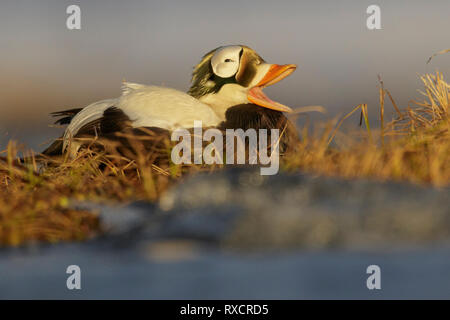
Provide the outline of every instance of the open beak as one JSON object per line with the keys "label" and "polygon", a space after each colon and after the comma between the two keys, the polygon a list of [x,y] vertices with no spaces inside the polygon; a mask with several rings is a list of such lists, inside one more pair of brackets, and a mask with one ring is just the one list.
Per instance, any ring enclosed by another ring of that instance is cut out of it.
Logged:
{"label": "open beak", "polygon": [[264,94],[262,90],[263,88],[274,84],[280,81],[295,71],[297,66],[293,64],[283,65],[272,64],[267,72],[257,85],[251,88],[247,93],[247,97],[250,102],[260,106],[266,108],[283,112],[293,112],[293,110],[286,106],[272,100]]}

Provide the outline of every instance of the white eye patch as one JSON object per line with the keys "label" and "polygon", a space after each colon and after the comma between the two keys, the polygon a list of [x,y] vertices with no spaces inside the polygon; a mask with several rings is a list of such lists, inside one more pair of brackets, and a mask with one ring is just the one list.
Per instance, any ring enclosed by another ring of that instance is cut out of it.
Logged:
{"label": "white eye patch", "polygon": [[240,46],[226,46],[217,50],[211,59],[211,65],[214,73],[218,76],[223,78],[227,78],[232,76],[236,74],[239,68],[240,61],[240,53],[242,49]]}

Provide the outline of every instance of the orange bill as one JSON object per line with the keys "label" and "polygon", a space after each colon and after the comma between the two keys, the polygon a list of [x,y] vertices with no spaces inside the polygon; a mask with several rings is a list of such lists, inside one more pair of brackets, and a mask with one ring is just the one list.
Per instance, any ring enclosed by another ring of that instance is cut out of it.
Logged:
{"label": "orange bill", "polygon": [[280,81],[289,75],[296,70],[296,65],[293,64],[283,65],[272,64],[269,69],[262,79],[255,87],[251,88],[248,92],[247,97],[250,102],[260,106],[266,108],[283,112],[290,112],[294,111],[290,108],[277,102],[272,100],[264,94],[262,90],[263,88],[274,84]]}

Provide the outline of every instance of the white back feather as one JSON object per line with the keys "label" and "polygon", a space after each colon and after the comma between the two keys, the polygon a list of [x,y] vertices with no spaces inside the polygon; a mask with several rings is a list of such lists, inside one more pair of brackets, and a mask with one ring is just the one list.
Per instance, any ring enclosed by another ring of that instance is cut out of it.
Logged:
{"label": "white back feather", "polygon": [[63,136],[63,151],[65,151],[72,137],[74,137],[83,126],[102,117],[105,110],[113,106],[122,110],[129,118],[132,123],[133,127],[157,127],[169,130],[175,130],[179,128],[193,128],[195,120],[202,121],[203,126],[216,126],[222,121],[209,105],[201,102],[197,99],[184,92],[174,89],[157,86],[150,86],[141,84],[124,82],[122,86],[122,96],[116,99],[109,99],[96,102],[91,104],[84,108],[72,119]]}
{"label": "white back feather", "polygon": [[66,129],[64,133],[63,140],[63,152],[65,151],[69,142],[72,137],[74,137],[83,126],[102,117],[105,110],[115,105],[118,99],[108,99],[93,103],[82,109],[71,121],[69,125]]}
{"label": "white back feather", "polygon": [[126,93],[120,97],[117,106],[129,117],[132,122],[133,127],[159,127],[164,129],[173,130],[180,128],[192,128],[195,120],[202,121],[204,126],[213,126],[219,124],[221,120],[211,108],[211,107],[186,93],[175,89],[157,86],[152,86],[132,84],[127,84]]}

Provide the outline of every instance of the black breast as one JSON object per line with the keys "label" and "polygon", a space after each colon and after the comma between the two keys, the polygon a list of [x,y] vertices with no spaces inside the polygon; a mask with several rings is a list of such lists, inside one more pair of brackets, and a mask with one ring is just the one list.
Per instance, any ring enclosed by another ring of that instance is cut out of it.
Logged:
{"label": "black breast", "polygon": [[299,140],[297,131],[295,127],[282,112],[264,108],[254,104],[241,104],[229,108],[226,113],[226,121],[219,125],[221,129],[241,129],[246,130],[250,128],[257,129],[279,129],[281,137],[280,142],[280,152],[285,152],[292,151]]}

